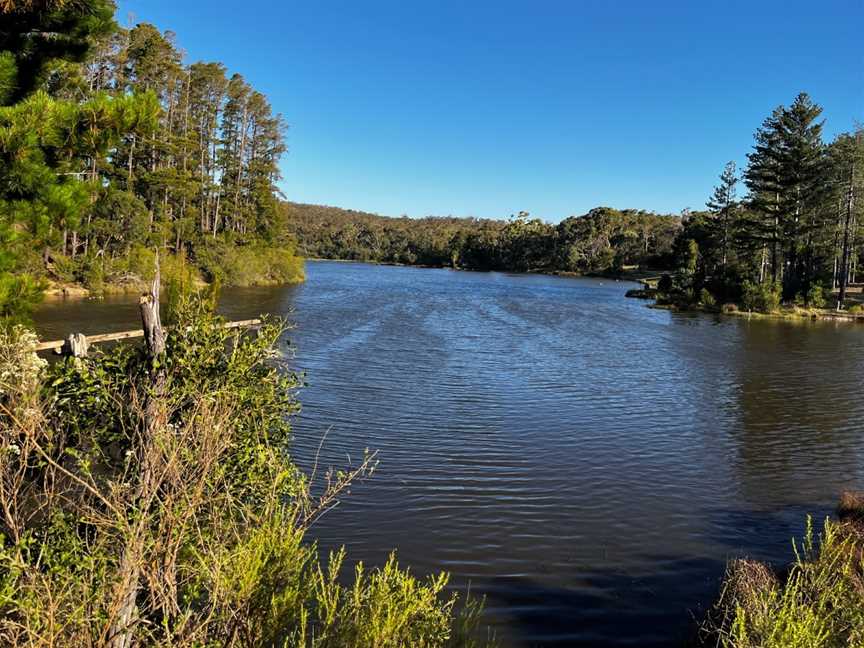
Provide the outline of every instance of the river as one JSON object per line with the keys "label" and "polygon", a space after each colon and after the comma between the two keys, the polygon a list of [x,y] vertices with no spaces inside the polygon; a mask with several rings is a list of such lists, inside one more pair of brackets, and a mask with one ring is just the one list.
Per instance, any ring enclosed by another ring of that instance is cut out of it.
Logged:
{"label": "river", "polygon": [[[807,513],[820,518],[831,512],[840,489],[864,486],[864,398],[864,328],[848,323],[780,322],[672,314],[623,297],[630,284],[605,280],[312,262],[301,286],[224,290],[220,311],[234,319],[265,313],[287,314],[294,323],[292,369],[306,372],[307,385],[298,393],[304,409],[295,422],[294,453],[306,466],[325,435],[322,457],[331,464],[355,463],[366,447],[379,450],[379,471],[319,522],[312,533],[324,549],[345,544],[351,559],[381,565],[392,550],[417,574],[450,570],[453,588],[486,596],[486,616],[503,646],[668,646],[686,637],[717,591],[727,558],[746,555],[782,564],[791,558],[791,536],[802,533]],[[44,338],[136,327],[136,305],[126,297],[100,301],[47,303],[37,314],[37,327]]]}

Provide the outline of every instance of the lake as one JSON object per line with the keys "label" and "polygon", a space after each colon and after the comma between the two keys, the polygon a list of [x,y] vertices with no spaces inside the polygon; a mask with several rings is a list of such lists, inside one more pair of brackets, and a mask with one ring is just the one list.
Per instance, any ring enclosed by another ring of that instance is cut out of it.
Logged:
{"label": "lake", "polygon": [[[486,616],[504,646],[667,646],[685,638],[716,594],[727,558],[746,555],[782,564],[791,558],[791,536],[802,533],[807,513],[820,518],[832,512],[840,489],[864,486],[864,398],[864,328],[848,323],[779,322],[674,314],[623,297],[630,284],[606,280],[309,262],[306,283],[299,286],[224,290],[220,310],[236,320],[263,312],[289,315],[297,327],[287,335],[295,347],[289,366],[306,373],[293,450],[306,467],[326,434],[321,456],[330,464],[356,463],[366,447],[379,450],[379,471],[318,522],[313,534],[325,550],[345,543],[351,559],[381,565],[392,550],[417,574],[450,570],[453,588],[487,596]],[[138,324],[135,300],[117,298],[101,301],[47,303],[36,316],[41,338],[133,328]]]}

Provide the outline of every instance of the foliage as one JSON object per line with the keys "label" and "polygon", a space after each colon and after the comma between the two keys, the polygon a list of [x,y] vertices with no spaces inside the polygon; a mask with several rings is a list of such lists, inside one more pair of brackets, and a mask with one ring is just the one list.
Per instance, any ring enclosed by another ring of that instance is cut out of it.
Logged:
{"label": "foliage", "polygon": [[806,303],[810,308],[824,308],[827,302],[827,300],[823,286],[820,282],[813,282],[807,292]]}
{"label": "foliage", "polygon": [[661,293],[667,294],[673,290],[674,284],[672,276],[668,273],[664,273],[658,281],[657,288]]}
{"label": "foliage", "polygon": [[784,583],[780,582],[765,566],[749,561],[734,561],[728,570],[723,593],[717,609],[717,620],[706,629],[719,645],[728,648],[809,648],[864,645],[864,563],[861,558],[862,531],[851,524],[826,521],[818,540],[815,536],[810,518],[803,542],[795,547],[795,560]]}
{"label": "foliage", "polygon": [[[124,632],[135,645],[357,647],[478,645],[469,637],[478,622],[476,604],[457,614],[455,596],[445,594],[446,574],[417,579],[392,558],[378,570],[357,565],[353,578],[343,579],[344,550],[320,561],[315,545],[304,541],[305,530],[322,512],[332,507],[350,482],[372,474],[373,456],[344,471],[330,471],[313,498],[311,477],[304,476],[291,461],[289,414],[298,410],[293,394],[299,381],[280,364],[282,324],[268,321],[255,336],[223,328],[203,301],[178,288],[180,296],[164,355],[151,363],[139,349],[126,346],[45,367],[31,350],[36,337],[19,326],[0,332],[0,504],[0,635],[4,644],[24,646],[115,646],[110,633]],[[135,583],[133,615],[125,621],[120,610],[129,583]]]}
{"label": "foliage", "polygon": [[710,292],[706,289],[702,288],[700,292],[699,298],[699,302],[702,307],[709,310],[714,310],[717,306],[716,300]]}
{"label": "foliage", "polygon": [[[136,278],[124,275],[123,260],[144,248],[183,256],[196,266],[198,249],[213,244],[242,248],[243,282],[300,280],[299,263],[276,200],[279,158],[284,151],[284,123],[264,98],[236,74],[228,78],[223,65],[202,63],[185,66],[171,34],[144,23],[124,31],[112,20],[115,7],[111,0],[76,2],[4,2],[0,8],[0,193],[0,281],[4,293],[17,296],[0,303],[0,312],[27,309],[25,300],[42,281],[11,281],[12,276],[80,282],[97,292],[118,279],[129,284]],[[258,250],[268,257],[259,263],[247,263]]]}
{"label": "foliage", "polygon": [[767,282],[759,284],[753,283],[749,281],[744,281],[742,288],[742,305],[745,310],[770,313],[775,312],[779,309],[782,289],[778,282]]}
{"label": "foliage", "polygon": [[446,217],[417,219],[384,217],[372,214],[312,205],[285,203],[286,220],[303,254],[312,257],[483,270],[603,273],[628,265],[668,266],[672,243],[680,224],[679,218],[635,210],[617,210],[605,207],[597,208],[582,216],[566,218],[555,226],[522,212],[506,221]]}
{"label": "foliage", "polygon": [[302,259],[295,256],[292,249],[274,245],[259,244],[255,246],[238,247],[227,243],[209,243],[198,250],[198,261],[205,275],[212,280],[218,280],[225,285],[244,286],[273,283],[288,283],[302,281],[304,274]]}
{"label": "foliage", "polygon": [[[781,300],[823,309],[830,300],[830,286],[840,290],[837,302],[841,304],[860,260],[862,203],[854,199],[864,185],[864,132],[842,133],[827,147],[822,140],[821,108],[801,93],[790,106],[777,107],[756,132],[754,147],[742,177],[750,192],[742,202],[736,199],[738,176],[734,163],[727,164],[707,205],[708,211],[687,213],[675,244],[678,291],[684,297],[694,294],[693,289],[705,287],[718,302],[739,302],[749,310],[776,310]],[[774,296],[776,285],[780,286],[779,302]]]}

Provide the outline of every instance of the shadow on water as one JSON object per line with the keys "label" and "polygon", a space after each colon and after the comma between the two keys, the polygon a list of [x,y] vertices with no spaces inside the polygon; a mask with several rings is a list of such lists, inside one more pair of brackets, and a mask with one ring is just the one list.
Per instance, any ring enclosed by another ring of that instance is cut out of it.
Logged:
{"label": "shadow on water", "polygon": [[563,646],[595,648],[695,646],[700,625],[719,593],[728,559],[745,557],[771,563],[781,571],[793,561],[792,539],[801,540],[808,514],[819,520],[833,512],[822,506],[789,506],[775,512],[715,509],[698,513],[707,519],[705,542],[716,547],[712,557],[681,558],[669,555],[651,555],[631,556],[643,565],[644,573],[632,574],[614,570],[587,570],[568,587],[545,583],[529,576],[492,578],[482,586],[488,614],[499,627],[506,627],[506,646],[530,647]]}
{"label": "shadow on water", "polygon": [[564,646],[582,648],[618,648],[626,646],[658,647],[685,646],[693,640],[704,611],[697,602],[710,599],[717,590],[725,565],[722,561],[706,559],[680,559],[656,556],[645,559],[658,566],[658,573],[636,577],[623,573],[597,571],[587,573],[571,588],[549,585],[528,577],[498,579],[485,590],[489,615],[500,619],[507,628],[507,645],[526,647]]}

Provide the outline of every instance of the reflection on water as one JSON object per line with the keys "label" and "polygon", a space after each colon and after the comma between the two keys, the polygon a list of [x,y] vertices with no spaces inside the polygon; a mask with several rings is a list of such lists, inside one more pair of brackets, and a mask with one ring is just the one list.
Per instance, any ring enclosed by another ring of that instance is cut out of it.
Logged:
{"label": "reflection on water", "polygon": [[[327,461],[343,464],[367,447],[379,449],[380,471],[319,523],[313,533],[324,549],[345,543],[352,559],[381,564],[392,549],[417,572],[452,571],[454,587],[487,595],[487,615],[505,646],[666,646],[689,633],[693,618],[713,597],[727,557],[743,553],[779,562],[789,559],[789,537],[802,531],[805,514],[827,515],[840,489],[862,484],[862,403],[855,390],[864,380],[864,329],[844,324],[766,322],[669,314],[622,297],[628,286],[611,281],[473,273],[332,263],[309,263],[307,284],[297,287],[225,291],[221,308],[231,318],[293,311],[294,368],[308,371],[294,449],[298,462],[307,463],[325,432]],[[43,337],[129,328],[136,320],[134,303],[119,301],[47,304],[38,315]]]}

